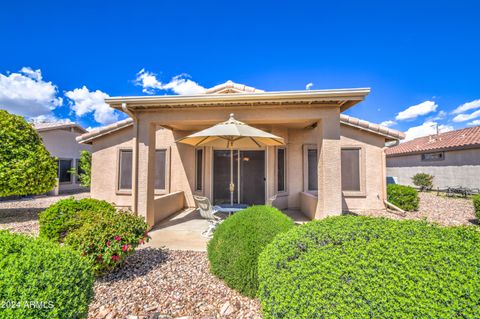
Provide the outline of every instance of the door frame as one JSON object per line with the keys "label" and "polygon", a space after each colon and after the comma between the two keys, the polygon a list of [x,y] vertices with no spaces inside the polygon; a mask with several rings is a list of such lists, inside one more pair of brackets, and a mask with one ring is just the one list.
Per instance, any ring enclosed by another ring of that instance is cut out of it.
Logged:
{"label": "door frame", "polygon": [[[263,147],[259,148],[234,148],[234,151],[264,151],[264,173],[265,177],[264,190],[264,203],[268,202],[267,201],[268,195],[268,181],[269,183],[268,174],[268,147]],[[210,171],[211,173],[209,178],[210,182],[210,200],[213,204],[214,200],[214,165],[215,161],[214,154],[215,151],[230,151],[230,148],[214,147],[210,147],[209,155],[211,160],[210,163]],[[237,196],[237,201],[240,202],[241,191],[240,186],[240,173],[237,177],[236,187],[238,187]],[[237,161],[237,166],[238,172],[240,172],[239,167],[241,162]]]}

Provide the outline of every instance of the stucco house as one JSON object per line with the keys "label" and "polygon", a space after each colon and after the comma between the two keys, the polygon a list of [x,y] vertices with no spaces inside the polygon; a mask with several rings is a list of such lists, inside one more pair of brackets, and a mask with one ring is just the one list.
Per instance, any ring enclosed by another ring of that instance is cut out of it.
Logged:
{"label": "stucco house", "polygon": [[434,187],[442,189],[448,187],[457,187],[480,188],[480,126],[472,127],[418,138],[387,149],[387,175],[400,184],[409,185],[413,185],[411,178],[418,173],[427,173],[434,176]]}
{"label": "stucco house", "polygon": [[72,175],[69,171],[73,168],[78,169],[80,154],[82,150],[92,151],[90,145],[82,144],[77,142],[76,138],[87,132],[84,128],[74,123],[52,122],[54,123],[34,123],[34,127],[42,139],[45,146],[52,156],[56,157],[58,162],[58,187],[51,193],[59,193],[78,190],[82,188],[77,177]]}
{"label": "stucco house", "polygon": [[92,145],[92,175],[91,196],[109,201],[120,207],[127,207],[143,217],[152,225],[184,207],[195,207],[193,195],[207,196],[215,205],[228,202],[229,152],[226,146],[197,148],[176,142],[181,138],[228,119],[231,112],[240,121],[283,138],[286,146],[235,149],[235,178],[238,186],[235,192],[235,203],[262,204],[276,195],[273,205],[281,209],[299,209],[311,219],[340,214],[348,210],[383,209],[386,196],[385,143],[404,139],[404,133],[341,114],[362,100],[371,92],[369,88],[267,92],[229,81],[198,94],[186,96],[128,96],[107,98],[106,102],[112,107],[128,114],[130,118],[87,133],[77,138],[78,142]]}

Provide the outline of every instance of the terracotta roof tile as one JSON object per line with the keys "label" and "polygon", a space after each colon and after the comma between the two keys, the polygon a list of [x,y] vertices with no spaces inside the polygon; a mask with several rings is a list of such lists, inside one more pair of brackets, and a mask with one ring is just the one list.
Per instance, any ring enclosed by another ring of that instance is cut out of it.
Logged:
{"label": "terracotta roof tile", "polygon": [[480,147],[480,126],[476,126],[438,134],[439,135],[432,135],[418,138],[398,145],[388,149],[386,151],[387,156],[391,156],[405,154],[422,152],[462,148]]}

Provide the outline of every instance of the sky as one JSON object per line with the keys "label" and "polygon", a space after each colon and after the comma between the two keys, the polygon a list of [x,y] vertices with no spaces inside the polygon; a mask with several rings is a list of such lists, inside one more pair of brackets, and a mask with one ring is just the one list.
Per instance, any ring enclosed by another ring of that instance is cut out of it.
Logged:
{"label": "sky", "polygon": [[33,121],[73,121],[89,129],[110,124],[127,116],[111,109],[103,100],[107,96],[183,94],[193,94],[229,80],[269,91],[368,87],[372,90],[367,99],[345,112],[350,115],[407,132],[407,139],[435,133],[437,127],[441,132],[480,124],[480,1],[299,1],[96,1],[18,1],[3,1],[0,5],[0,107]]}

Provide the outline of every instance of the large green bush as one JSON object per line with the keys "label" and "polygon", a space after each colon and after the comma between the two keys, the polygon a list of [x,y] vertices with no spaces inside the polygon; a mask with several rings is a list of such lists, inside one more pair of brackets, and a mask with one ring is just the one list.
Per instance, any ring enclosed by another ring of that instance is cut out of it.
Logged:
{"label": "large green bush", "polygon": [[57,171],[57,164],[43,144],[41,139],[35,129],[21,116],[13,115],[4,110],[0,110],[0,197],[4,196],[19,195],[29,195],[45,193],[53,189],[56,185]]}
{"label": "large green bush", "polygon": [[478,195],[473,196],[473,202],[475,213],[476,216],[479,221],[480,219],[480,194]]}
{"label": "large green bush", "polygon": [[88,306],[93,297],[93,290],[94,276],[91,268],[87,261],[80,257],[76,252],[48,241],[10,233],[5,231],[0,231],[0,318],[34,318],[38,319],[47,318],[85,318],[88,311]]}
{"label": "large green bush", "polygon": [[276,235],[286,231],[293,227],[294,223],[291,219],[275,208],[267,206],[253,206],[249,208],[236,213],[220,224],[214,233],[213,237],[208,244],[208,257],[210,261],[211,272],[225,281],[227,285],[245,295],[250,296],[255,296],[258,287],[257,268],[257,264],[258,256],[267,244],[271,242]]}
{"label": "large green bush", "polygon": [[98,218],[98,215],[114,214],[115,208],[110,204],[108,202],[99,200],[86,198],[87,199],[76,200],[72,197],[67,199],[61,200],[57,202],[49,207],[39,215],[40,233],[40,237],[56,241],[63,241],[63,239],[69,232],[79,228],[85,223]]}
{"label": "large green bush", "polygon": [[416,211],[419,206],[419,199],[417,190],[412,187],[394,184],[389,184],[387,187],[387,193],[388,201],[400,208],[406,211]]}
{"label": "large green bush", "polygon": [[146,233],[148,227],[143,218],[134,215],[129,212],[120,211],[113,214],[109,214],[100,216],[96,219],[85,224],[81,227],[67,234],[65,238],[65,244],[75,249],[85,258],[89,260],[97,275],[102,275],[112,270],[128,256],[134,252],[136,247],[149,239]]}
{"label": "large green bush", "polygon": [[480,232],[472,227],[446,228],[418,221],[401,221],[379,218],[348,216],[341,216],[307,223],[275,238],[259,256],[259,295],[265,318],[480,318]]}
{"label": "large green bush", "polygon": [[412,181],[414,185],[420,188],[420,190],[427,190],[432,188],[433,186],[433,182],[434,176],[431,175],[426,173],[417,173],[412,177]]}

